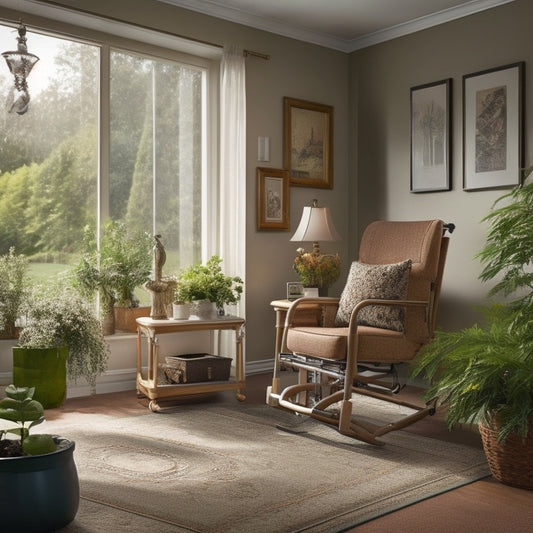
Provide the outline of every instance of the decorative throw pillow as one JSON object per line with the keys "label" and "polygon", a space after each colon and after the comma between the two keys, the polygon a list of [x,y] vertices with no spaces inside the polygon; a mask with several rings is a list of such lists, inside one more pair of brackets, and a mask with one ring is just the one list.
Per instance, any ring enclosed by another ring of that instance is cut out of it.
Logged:
{"label": "decorative throw pillow", "polygon": [[[352,311],[359,302],[368,299],[406,299],[408,282],[412,262],[410,259],[400,263],[381,265],[372,265],[354,261],[351,266],[347,282],[341,296],[335,322],[337,326],[348,326]],[[404,332],[404,309],[400,307],[380,306],[366,306],[358,313],[358,324]]]}

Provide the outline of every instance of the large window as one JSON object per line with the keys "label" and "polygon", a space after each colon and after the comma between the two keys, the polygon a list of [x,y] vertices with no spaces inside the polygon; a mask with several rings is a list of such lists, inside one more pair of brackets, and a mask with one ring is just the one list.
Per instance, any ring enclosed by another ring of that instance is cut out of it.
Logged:
{"label": "large window", "polygon": [[[97,42],[78,42],[56,36],[39,34],[28,29],[28,50],[41,58],[28,78],[31,101],[27,114],[8,113],[4,104],[0,106],[0,253],[5,253],[12,247],[31,258],[34,275],[47,277],[77,262],[82,252],[84,227],[96,227],[108,217],[125,222],[128,228],[161,234],[167,251],[166,274],[176,272],[179,268],[202,258],[202,229],[205,224],[202,195],[205,195],[205,118],[206,69],[166,57],[129,51]],[[0,64],[0,99],[8,100],[13,81],[6,64]],[[2,51],[16,47],[14,27],[1,25],[0,32]]]}

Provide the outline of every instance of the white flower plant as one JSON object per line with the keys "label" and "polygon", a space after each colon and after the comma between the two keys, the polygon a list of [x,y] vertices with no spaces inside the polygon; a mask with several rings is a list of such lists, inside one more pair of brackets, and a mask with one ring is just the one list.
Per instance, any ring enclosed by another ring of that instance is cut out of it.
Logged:
{"label": "white flower plant", "polygon": [[67,346],[69,350],[67,368],[68,376],[76,382],[79,377],[85,378],[89,385],[94,389],[96,382],[96,378],[106,370],[110,351],[109,346],[104,337],[101,323],[92,304],[88,302],[70,287],[56,286],[46,289],[37,287],[33,291],[31,296],[25,304],[25,324],[19,337],[19,347],[46,348],[62,346]]}

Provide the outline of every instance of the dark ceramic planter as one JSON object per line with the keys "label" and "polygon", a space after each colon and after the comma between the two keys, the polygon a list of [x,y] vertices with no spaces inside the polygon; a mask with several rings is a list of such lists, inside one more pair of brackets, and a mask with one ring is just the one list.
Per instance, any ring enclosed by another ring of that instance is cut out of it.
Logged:
{"label": "dark ceramic planter", "polygon": [[31,456],[0,458],[0,521],[2,525],[2,531],[20,531],[26,533],[46,533],[55,531],[67,525],[75,518],[79,504],[79,481],[73,455],[75,443],[61,437],[53,437],[58,445],[58,450],[49,454]]}
{"label": "dark ceramic planter", "polygon": [[45,409],[59,407],[64,401],[66,396],[68,347],[64,346],[53,348],[31,348],[13,347],[13,383],[18,387],[35,387],[35,392],[33,399],[41,403]]}

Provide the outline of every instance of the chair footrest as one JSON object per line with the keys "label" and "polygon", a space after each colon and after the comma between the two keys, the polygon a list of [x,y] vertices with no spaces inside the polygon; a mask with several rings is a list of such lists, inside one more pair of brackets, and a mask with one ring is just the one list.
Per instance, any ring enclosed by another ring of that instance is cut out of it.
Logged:
{"label": "chair footrest", "polygon": [[345,360],[338,361],[336,360],[326,360],[293,353],[279,353],[280,361],[292,364],[295,366],[302,365],[302,368],[313,367],[319,369],[331,370],[344,373],[347,365]]}

